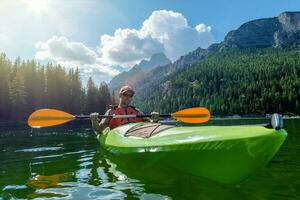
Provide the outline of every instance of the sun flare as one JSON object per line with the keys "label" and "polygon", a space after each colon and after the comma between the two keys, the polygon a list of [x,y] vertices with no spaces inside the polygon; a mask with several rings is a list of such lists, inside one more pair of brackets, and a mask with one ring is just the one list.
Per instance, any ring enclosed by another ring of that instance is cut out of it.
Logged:
{"label": "sun flare", "polygon": [[48,7],[48,0],[25,0],[25,2],[30,9],[31,10],[35,12],[36,13],[42,13],[46,11],[47,11]]}

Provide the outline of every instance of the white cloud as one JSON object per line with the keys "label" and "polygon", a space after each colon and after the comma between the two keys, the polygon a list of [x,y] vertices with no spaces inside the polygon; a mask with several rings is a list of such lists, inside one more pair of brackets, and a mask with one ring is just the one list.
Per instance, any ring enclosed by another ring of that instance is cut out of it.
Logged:
{"label": "white cloud", "polygon": [[97,57],[96,53],[88,48],[83,44],[78,42],[69,42],[67,38],[63,37],[54,36],[45,42],[38,42],[36,45],[37,52],[35,57],[40,60],[51,59],[55,60],[56,61],[68,61],[77,62],[83,64],[88,63],[86,64],[91,64],[95,62],[97,58]]}
{"label": "white cloud", "polygon": [[107,62],[113,64],[118,64],[127,66],[131,66],[141,60],[149,57],[153,54],[159,52],[163,52],[164,50],[163,44],[153,38],[149,35],[144,35],[139,31],[132,29],[117,29],[113,36],[105,35],[101,36],[101,43],[98,49],[100,54],[102,55],[102,59]]}
{"label": "white cloud", "polygon": [[54,36],[45,42],[37,42],[36,47],[37,51],[35,57],[38,60],[43,61],[48,60],[46,61],[51,61],[67,68],[73,68],[78,67],[79,70],[84,77],[87,76],[97,77],[97,80],[100,76],[102,80],[108,80],[120,72],[109,65],[102,62],[98,54],[93,50],[87,47],[83,43],[69,41],[66,37]]}
{"label": "white cloud", "polygon": [[206,33],[204,32],[210,33],[211,31],[211,27],[209,26],[204,25],[206,24],[200,24],[196,26],[195,29],[200,33]]}
{"label": "white cloud", "polygon": [[98,51],[102,54],[105,61],[109,63],[120,64],[122,65],[136,63],[141,60],[146,58],[150,58],[153,53],[164,52],[168,58],[174,61],[181,56],[199,47],[206,48],[213,42],[213,39],[211,31],[211,27],[204,24],[200,24],[193,28],[189,26],[186,18],[181,13],[164,10],[160,10],[158,11],[154,11],[149,18],[144,21],[140,30],[132,29],[117,29],[113,35],[103,35],[101,38],[101,43]]}
{"label": "white cloud", "polygon": [[173,61],[193,50],[199,47],[206,48],[213,42],[213,37],[211,31],[211,27],[204,24],[199,24],[194,27],[189,26],[186,18],[180,13],[172,11],[162,10],[153,12],[149,18],[144,21],[140,29],[117,29],[113,35],[102,35],[99,46],[94,50],[79,42],[70,41],[65,37],[53,36],[45,42],[40,42],[36,43],[36,58],[39,60],[50,60],[67,67],[78,67],[84,76],[91,75],[101,77],[106,80],[114,76],[120,72],[120,65],[124,68],[132,66],[143,59],[148,59],[155,53],[163,52],[169,58]]}
{"label": "white cloud", "polygon": [[186,18],[180,13],[164,10],[160,10],[158,11],[154,11],[149,18],[144,21],[141,30],[144,34],[149,34],[154,38],[162,40],[169,39],[169,36],[179,31],[180,30],[188,28],[188,24]]}

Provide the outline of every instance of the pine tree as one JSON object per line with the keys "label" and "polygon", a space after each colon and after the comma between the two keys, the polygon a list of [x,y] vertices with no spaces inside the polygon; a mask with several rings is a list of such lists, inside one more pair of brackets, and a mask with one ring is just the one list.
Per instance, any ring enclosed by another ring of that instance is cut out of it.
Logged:
{"label": "pine tree", "polygon": [[9,92],[9,97],[11,109],[11,114],[12,118],[17,119],[19,120],[24,118],[26,113],[25,114],[26,99],[27,95],[25,91],[24,80],[24,78],[22,74],[18,71],[17,71],[16,75],[13,79],[10,85]]}
{"label": "pine tree", "polygon": [[9,113],[9,76],[11,68],[11,64],[5,54],[0,54],[0,120],[7,120],[8,118],[7,114]]}
{"label": "pine tree", "polygon": [[104,114],[108,106],[111,101],[111,98],[108,86],[105,82],[102,82],[99,87],[98,94],[98,111],[99,113],[103,113]]}
{"label": "pine tree", "polygon": [[87,88],[86,105],[86,112],[88,113],[97,112],[98,108],[99,108],[97,96],[98,91],[97,88],[94,83],[91,77],[88,80],[87,84]]}

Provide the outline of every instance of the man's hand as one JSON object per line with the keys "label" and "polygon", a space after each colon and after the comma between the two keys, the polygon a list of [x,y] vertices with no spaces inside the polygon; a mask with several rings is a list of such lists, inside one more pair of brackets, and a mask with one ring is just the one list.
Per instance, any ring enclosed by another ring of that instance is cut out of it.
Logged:
{"label": "man's hand", "polygon": [[99,118],[99,113],[98,113],[94,112],[96,113],[91,113],[90,116],[91,121],[93,122],[97,122],[98,124]]}
{"label": "man's hand", "polygon": [[159,120],[159,112],[152,112],[151,113],[150,112],[151,116],[150,120],[151,118],[151,122],[157,123]]}

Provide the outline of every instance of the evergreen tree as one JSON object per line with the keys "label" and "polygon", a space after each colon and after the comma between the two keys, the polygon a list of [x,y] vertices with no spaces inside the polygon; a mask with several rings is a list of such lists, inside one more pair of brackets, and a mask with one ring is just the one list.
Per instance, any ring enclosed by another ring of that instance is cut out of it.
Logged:
{"label": "evergreen tree", "polygon": [[16,75],[13,79],[10,85],[9,92],[9,97],[11,110],[13,118],[19,120],[24,118],[26,113],[25,114],[26,103],[26,99],[27,95],[25,91],[24,80],[24,78],[20,71],[17,71]]}
{"label": "evergreen tree", "polygon": [[97,112],[99,106],[98,103],[97,93],[98,93],[97,87],[95,85],[91,77],[88,80],[87,84],[87,88],[86,103],[86,112],[88,113]]}
{"label": "evergreen tree", "polygon": [[82,87],[79,73],[78,68],[74,71],[73,69],[70,69],[69,74],[69,78],[70,84],[69,82],[70,88],[69,87],[70,93],[69,100],[69,112],[76,113],[80,113],[82,109],[81,108],[81,104]]}
{"label": "evergreen tree", "polygon": [[7,115],[9,112],[9,76],[11,68],[11,64],[5,54],[0,54],[0,120],[7,120],[8,116]]}
{"label": "evergreen tree", "polygon": [[108,86],[105,82],[102,82],[99,87],[98,94],[98,112],[104,114],[107,108],[111,101],[111,98]]}

